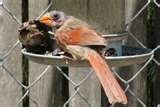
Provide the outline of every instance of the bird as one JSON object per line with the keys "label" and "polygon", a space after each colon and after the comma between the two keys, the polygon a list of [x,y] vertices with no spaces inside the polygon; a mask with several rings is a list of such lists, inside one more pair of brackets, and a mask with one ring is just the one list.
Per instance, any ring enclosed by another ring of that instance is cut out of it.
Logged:
{"label": "bird", "polygon": [[45,24],[50,27],[55,28],[54,35],[58,45],[60,49],[70,54],[74,60],[87,60],[92,68],[93,68],[104,90],[110,104],[118,103],[127,104],[127,98],[124,91],[119,84],[111,70],[109,66],[102,55],[98,52],[96,48],[100,47],[101,48],[106,46],[106,41],[102,36],[101,34],[96,31],[93,27],[86,22],[79,19],[73,16],[68,15],[61,11],[53,10],[43,15],[39,20],[40,22]]}
{"label": "bird", "polygon": [[18,32],[19,30],[19,35],[18,37],[20,42],[22,43],[23,47],[24,48],[28,51],[27,52],[37,53],[38,54],[43,54],[47,52],[45,51],[53,51],[53,49],[52,44],[53,42],[50,37],[50,34],[47,32],[51,30],[51,27],[44,25],[46,24],[41,23],[38,21],[34,20],[30,20],[30,21],[23,22],[21,26],[19,27]]}

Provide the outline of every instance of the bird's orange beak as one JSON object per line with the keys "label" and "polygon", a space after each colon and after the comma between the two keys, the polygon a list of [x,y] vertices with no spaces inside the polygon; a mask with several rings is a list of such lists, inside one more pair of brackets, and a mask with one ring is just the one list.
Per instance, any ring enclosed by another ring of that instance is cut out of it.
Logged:
{"label": "bird's orange beak", "polygon": [[45,15],[41,17],[39,21],[42,23],[43,23],[51,27],[55,26],[55,22],[53,18],[52,17],[48,15]]}

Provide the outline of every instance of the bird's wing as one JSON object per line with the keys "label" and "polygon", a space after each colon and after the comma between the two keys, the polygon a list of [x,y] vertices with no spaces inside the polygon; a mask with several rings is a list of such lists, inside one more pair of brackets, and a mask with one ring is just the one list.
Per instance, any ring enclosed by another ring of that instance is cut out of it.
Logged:
{"label": "bird's wing", "polygon": [[63,40],[61,41],[66,43],[64,44],[73,45],[89,46],[95,45],[106,46],[105,39],[103,37],[93,30],[87,27],[83,26],[81,27],[75,28],[71,28],[66,30],[62,30],[57,33],[57,38],[58,36],[59,40]]}

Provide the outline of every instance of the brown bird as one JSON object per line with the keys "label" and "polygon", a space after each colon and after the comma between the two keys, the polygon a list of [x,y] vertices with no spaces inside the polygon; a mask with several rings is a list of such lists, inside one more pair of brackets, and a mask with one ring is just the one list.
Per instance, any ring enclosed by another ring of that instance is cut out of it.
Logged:
{"label": "brown bird", "polygon": [[24,47],[25,47],[28,52],[38,53],[41,54],[46,52],[47,51],[52,51],[52,46],[53,40],[50,39],[50,34],[48,34],[48,31],[52,30],[52,28],[48,26],[44,25],[46,24],[41,23],[38,21],[31,20],[33,21],[24,22],[20,27],[18,31],[19,31],[19,39],[23,46]]}
{"label": "brown bird", "polygon": [[104,59],[97,51],[90,47],[95,47],[95,46],[99,47],[103,47],[106,46],[105,39],[88,25],[87,23],[76,18],[72,16],[68,16],[64,13],[60,11],[52,11],[48,13],[41,17],[40,22],[45,24],[51,27],[54,27],[58,29],[55,32],[55,37],[57,41],[60,48],[64,51],[72,55],[72,57],[76,60],[87,60],[95,71],[97,76],[99,79],[108,98],[108,99],[111,104],[116,103],[121,103],[125,104],[127,103],[127,99],[125,93],[122,89],[112,73],[108,65]]}

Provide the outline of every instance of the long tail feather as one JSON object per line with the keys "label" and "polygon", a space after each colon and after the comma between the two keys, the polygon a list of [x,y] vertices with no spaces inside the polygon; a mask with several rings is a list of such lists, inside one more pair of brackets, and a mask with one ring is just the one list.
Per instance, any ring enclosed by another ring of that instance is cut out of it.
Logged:
{"label": "long tail feather", "polygon": [[88,59],[91,65],[95,71],[102,85],[110,103],[112,104],[115,103],[121,103],[125,104],[127,103],[127,99],[125,94],[124,92],[115,78],[110,69],[103,58],[95,51],[94,50],[90,50],[88,56],[87,60]]}

